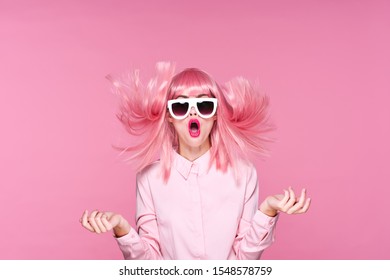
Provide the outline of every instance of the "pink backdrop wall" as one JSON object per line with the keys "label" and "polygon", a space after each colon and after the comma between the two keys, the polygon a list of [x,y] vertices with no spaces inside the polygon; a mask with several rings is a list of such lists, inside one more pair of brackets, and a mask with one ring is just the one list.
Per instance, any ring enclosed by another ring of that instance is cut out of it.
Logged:
{"label": "pink backdrop wall", "polygon": [[271,96],[273,118],[279,128],[275,135],[279,140],[272,147],[272,156],[258,165],[261,185],[261,199],[290,185],[298,188],[307,187],[314,202],[308,214],[295,216],[282,215],[278,224],[276,242],[264,255],[264,259],[390,259],[390,223],[388,218],[390,189],[389,169],[390,105],[390,1],[218,1],[163,1],[10,1],[0,0],[0,189],[0,259],[120,259],[121,255],[111,234],[97,236],[83,230],[78,221],[84,209],[107,209],[123,213],[129,220],[134,221],[134,173],[111,146],[123,141],[124,134],[115,117],[117,101],[110,92],[108,83],[104,78],[107,73],[120,73],[134,66],[146,68],[146,77],[159,59],[176,61],[180,70],[186,67],[199,67],[209,72],[221,83],[237,75],[259,80],[265,92]]}

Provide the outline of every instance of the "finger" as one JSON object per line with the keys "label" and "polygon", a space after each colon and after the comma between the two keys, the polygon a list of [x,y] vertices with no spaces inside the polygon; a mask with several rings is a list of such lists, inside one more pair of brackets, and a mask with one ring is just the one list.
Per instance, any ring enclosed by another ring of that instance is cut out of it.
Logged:
{"label": "finger", "polygon": [[81,219],[81,220],[83,227],[92,232],[96,232],[94,230],[88,222],[88,210],[85,210]]}
{"label": "finger", "polygon": [[297,205],[301,205],[300,206],[301,209],[304,205],[306,200],[306,189],[304,189],[306,188],[302,189],[300,197],[295,200],[297,201],[296,204],[293,206]]}
{"label": "finger", "polygon": [[96,215],[95,220],[95,221],[97,225],[98,226],[100,231],[104,233],[105,232],[107,231],[101,220],[103,213],[104,212],[100,212]]}
{"label": "finger", "polygon": [[289,208],[290,209],[296,202],[296,197],[294,192],[290,186],[288,190],[289,192],[289,199],[285,205],[282,210],[285,212],[287,212]]}
{"label": "finger", "polygon": [[90,224],[96,233],[101,233],[101,232],[98,226],[95,221],[95,218],[98,213],[98,211],[96,210],[94,211],[90,214],[90,215],[88,219],[89,224]]}
{"label": "finger", "polygon": [[289,192],[286,190],[284,190],[284,196],[282,200],[280,201],[280,205],[282,205],[282,207],[286,204],[290,197]]}
{"label": "finger", "polygon": [[306,200],[304,206],[300,209],[295,212],[294,214],[299,214],[306,213],[309,208],[309,207],[311,203],[311,199],[309,198],[307,199]]}
{"label": "finger", "polygon": [[292,214],[296,212],[301,210],[304,207],[305,203],[306,195],[306,191],[307,190],[303,189],[299,198],[296,204],[295,204],[289,209],[288,209],[286,213],[288,214]]}
{"label": "finger", "polygon": [[106,217],[107,221],[108,219],[109,221],[114,214],[113,212],[107,212],[109,211],[105,212],[104,213],[103,217]]}
{"label": "finger", "polygon": [[103,224],[107,230],[108,231],[112,229],[113,228],[111,223],[107,220],[107,216],[105,214],[103,215],[101,220]]}
{"label": "finger", "polygon": [[307,199],[305,204],[299,212],[300,213],[306,213],[310,206],[311,202],[311,198],[309,198]]}
{"label": "finger", "polygon": [[79,220],[80,223],[83,223],[84,219],[86,218],[88,214],[88,210],[85,210],[82,215],[80,219]]}

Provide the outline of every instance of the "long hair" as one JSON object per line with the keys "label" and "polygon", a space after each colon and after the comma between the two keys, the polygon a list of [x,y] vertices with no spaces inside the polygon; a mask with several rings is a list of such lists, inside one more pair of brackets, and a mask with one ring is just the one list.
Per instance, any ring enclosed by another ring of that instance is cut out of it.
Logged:
{"label": "long hair", "polygon": [[129,160],[135,160],[137,172],[141,170],[159,158],[161,163],[162,173],[165,183],[169,178],[173,159],[172,148],[178,145],[177,135],[172,125],[167,121],[167,100],[175,98],[176,93],[197,90],[201,92],[208,92],[218,100],[217,117],[210,135],[210,139],[212,147],[209,167],[215,164],[216,168],[225,172],[230,165],[238,176],[238,162],[248,162],[253,158],[260,155],[267,155],[267,142],[271,141],[266,133],[275,128],[269,121],[269,98],[261,94],[259,89],[242,77],[235,78],[223,86],[219,86],[211,76],[204,71],[194,68],[187,68],[174,76],[175,65],[168,62],[161,62],[156,64],[156,73],[145,88],[141,83],[138,69],[127,76],[118,79],[108,76],[121,100],[120,110],[117,117],[131,135],[141,136],[141,142],[123,149],[132,153]]}

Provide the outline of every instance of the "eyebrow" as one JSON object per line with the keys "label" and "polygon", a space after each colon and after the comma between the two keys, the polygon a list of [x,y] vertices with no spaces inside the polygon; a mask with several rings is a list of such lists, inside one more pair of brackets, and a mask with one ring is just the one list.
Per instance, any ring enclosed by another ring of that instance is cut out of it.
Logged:
{"label": "eyebrow", "polygon": [[[204,96],[209,96],[207,94],[203,93],[200,94],[196,96],[198,98]],[[189,96],[181,95],[180,95],[175,98],[178,98],[180,97],[185,98],[189,98]]]}

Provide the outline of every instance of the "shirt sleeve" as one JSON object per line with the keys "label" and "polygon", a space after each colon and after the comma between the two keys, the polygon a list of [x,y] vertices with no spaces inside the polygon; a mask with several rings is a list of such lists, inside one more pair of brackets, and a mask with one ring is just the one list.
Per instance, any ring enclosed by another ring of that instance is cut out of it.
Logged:
{"label": "shirt sleeve", "polygon": [[274,231],[278,216],[272,217],[266,215],[259,210],[258,209],[258,181],[256,169],[252,166],[251,170],[248,175],[247,180],[244,208],[239,224],[235,240],[234,239],[233,248],[236,259],[247,259],[249,260],[260,259],[262,252],[274,242]]}
{"label": "shirt sleeve", "polygon": [[155,211],[152,197],[147,177],[145,173],[139,173],[137,176],[137,186],[136,201],[137,205],[136,222],[137,231],[132,228],[127,235],[117,238],[116,239],[125,259],[128,260],[162,259],[159,240],[159,235]]}

